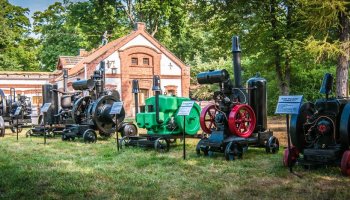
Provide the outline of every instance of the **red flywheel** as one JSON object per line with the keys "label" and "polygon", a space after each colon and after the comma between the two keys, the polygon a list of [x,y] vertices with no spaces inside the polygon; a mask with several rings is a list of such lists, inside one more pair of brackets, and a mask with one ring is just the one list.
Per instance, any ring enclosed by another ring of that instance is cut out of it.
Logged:
{"label": "red flywheel", "polygon": [[218,111],[215,105],[211,104],[203,108],[200,115],[200,125],[202,129],[205,133],[210,133],[212,132],[211,129],[216,127],[215,118],[216,115]]}
{"label": "red flywheel", "polygon": [[231,111],[229,115],[229,123],[228,121],[230,131],[234,134],[241,137],[246,138],[250,137],[254,130],[256,125],[256,118],[253,110],[249,105],[243,104],[239,104],[235,106],[234,106]]}

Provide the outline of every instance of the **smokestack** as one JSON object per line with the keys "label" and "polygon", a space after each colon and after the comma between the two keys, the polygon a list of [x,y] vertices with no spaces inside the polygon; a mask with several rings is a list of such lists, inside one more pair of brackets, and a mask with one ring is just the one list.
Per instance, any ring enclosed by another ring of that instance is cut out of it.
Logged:
{"label": "smokestack", "polygon": [[153,85],[152,89],[155,93],[155,102],[156,116],[156,120],[158,124],[164,123],[162,122],[164,121],[160,120],[159,113],[159,97],[161,89],[160,86],[160,77],[158,75],[154,75],[153,78]]}
{"label": "smokestack", "polygon": [[138,79],[137,81],[136,79],[132,81],[132,93],[134,93],[135,107],[135,118],[138,112],[138,106],[139,108],[138,101],[139,86]]}
{"label": "smokestack", "polygon": [[233,63],[233,67],[235,83],[235,87],[238,88],[242,88],[241,81],[241,51],[239,41],[239,37],[237,36],[233,36],[232,39],[232,47]]}
{"label": "smokestack", "polygon": [[67,92],[67,88],[68,76],[68,69],[63,69],[63,86],[64,92]]}

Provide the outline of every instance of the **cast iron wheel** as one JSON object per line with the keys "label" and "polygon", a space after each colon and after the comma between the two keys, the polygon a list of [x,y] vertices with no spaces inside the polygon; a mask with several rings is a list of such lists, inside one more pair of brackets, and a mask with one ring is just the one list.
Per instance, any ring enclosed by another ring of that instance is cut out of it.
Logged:
{"label": "cast iron wheel", "polygon": [[215,105],[214,104],[210,104],[203,108],[203,109],[200,115],[200,125],[203,131],[206,133],[210,134],[212,131],[211,129],[217,127],[215,121],[215,117],[218,111]]}
{"label": "cast iron wheel", "polygon": [[164,152],[168,152],[170,147],[169,142],[167,139],[163,138],[157,138],[154,143],[154,147],[156,151],[163,153]]}
{"label": "cast iron wheel", "polygon": [[96,143],[97,137],[97,136],[94,130],[90,129],[87,129],[83,134],[83,138],[85,143]]}
{"label": "cast iron wheel", "polygon": [[[13,133],[17,133],[17,127],[14,125],[10,128]],[[22,128],[19,124],[18,129],[18,133],[21,133],[23,129]]]}
{"label": "cast iron wheel", "polygon": [[120,149],[124,149],[129,146],[130,138],[126,136],[122,137],[121,139],[119,139],[118,143],[119,141],[119,147]]}
{"label": "cast iron wheel", "polygon": [[270,153],[274,154],[278,152],[279,150],[279,142],[278,138],[274,137],[276,136],[271,136],[266,143],[265,149],[266,151],[266,153]]}
{"label": "cast iron wheel", "polygon": [[196,153],[199,157],[201,151],[203,151],[203,154],[206,156],[210,155],[208,153],[209,148],[207,147],[209,146],[203,146],[204,141],[208,139],[206,138],[202,138],[197,144],[196,149]]}
{"label": "cast iron wheel", "polygon": [[[120,100],[115,98],[114,96],[107,95],[101,97],[94,102],[91,111],[91,115],[94,125],[98,127],[99,132],[103,132],[105,136],[109,137],[110,136],[115,132],[116,128],[115,115],[111,115],[109,114],[111,109],[114,102],[119,102]],[[121,110],[119,115],[117,115],[118,121],[118,123],[122,123],[125,117],[125,113],[124,106]]]}
{"label": "cast iron wheel", "polygon": [[68,137],[63,133],[61,136],[62,141],[66,141],[69,140],[69,137]]}
{"label": "cast iron wheel", "polygon": [[32,130],[28,130],[25,135],[27,136],[25,137],[30,137],[32,134]]}
{"label": "cast iron wheel", "polygon": [[286,150],[285,148],[283,159],[283,166],[288,167],[292,166],[296,163],[297,159],[299,156],[299,152],[297,148],[295,147],[291,147],[290,151],[291,155],[290,156],[290,161],[288,157],[289,157],[289,152],[288,147]]}
{"label": "cast iron wheel", "polygon": [[224,154],[225,155],[225,159],[228,161],[230,161],[234,160],[234,152],[235,151],[231,150],[232,142],[231,142],[226,146]]}
{"label": "cast iron wheel", "polygon": [[346,150],[343,154],[341,161],[341,173],[346,176],[350,176],[350,150]]}
{"label": "cast iron wheel", "polygon": [[235,159],[235,157],[239,158],[241,159],[243,155],[243,148],[239,145],[236,144],[232,142],[229,142],[226,146],[224,154],[227,161],[231,161]]}
{"label": "cast iron wheel", "polygon": [[229,120],[229,128],[231,132],[240,137],[246,138],[250,137],[254,130],[256,125],[256,118],[253,110],[249,105],[243,104],[238,104],[232,108],[231,113],[230,111],[228,122]]}

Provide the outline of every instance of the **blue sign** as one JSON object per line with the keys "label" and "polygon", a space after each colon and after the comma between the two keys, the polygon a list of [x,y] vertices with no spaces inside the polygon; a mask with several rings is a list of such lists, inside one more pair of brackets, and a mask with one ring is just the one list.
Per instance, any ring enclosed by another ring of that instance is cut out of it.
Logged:
{"label": "blue sign", "polygon": [[279,98],[275,113],[276,114],[297,114],[299,113],[299,109],[301,105],[303,98],[303,96],[301,95],[296,95],[292,96],[279,96]]}

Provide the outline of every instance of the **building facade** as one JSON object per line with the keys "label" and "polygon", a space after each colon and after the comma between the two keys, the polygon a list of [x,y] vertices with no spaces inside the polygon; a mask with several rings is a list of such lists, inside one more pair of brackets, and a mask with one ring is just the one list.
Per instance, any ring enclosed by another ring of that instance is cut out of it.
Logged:
{"label": "building facade", "polygon": [[[41,84],[49,83],[58,84],[58,88],[63,88],[63,78],[62,69],[68,69],[69,76],[68,81],[69,90],[72,90],[71,83],[78,79],[89,79],[95,70],[98,69],[101,61],[106,62],[106,88],[117,89],[121,96],[127,115],[132,116],[134,112],[134,104],[132,90],[132,79],[138,79],[140,88],[139,101],[140,105],[144,104],[144,100],[153,95],[152,89],[152,79],[154,75],[159,75],[161,79],[161,86],[163,94],[189,97],[190,72],[190,68],[161,44],[147,32],[144,23],[137,23],[134,30],[129,34],[116,40],[110,42],[90,52],[81,50],[78,56],[59,56],[56,72],[42,74],[47,76],[40,82],[36,82],[30,88],[41,88]],[[23,76],[22,82],[27,83],[31,80],[27,77]],[[20,92],[29,95],[31,90],[27,89]],[[6,82],[11,85],[10,79],[6,80],[1,80]],[[35,89],[36,94],[41,95],[41,90],[39,94]]]}

